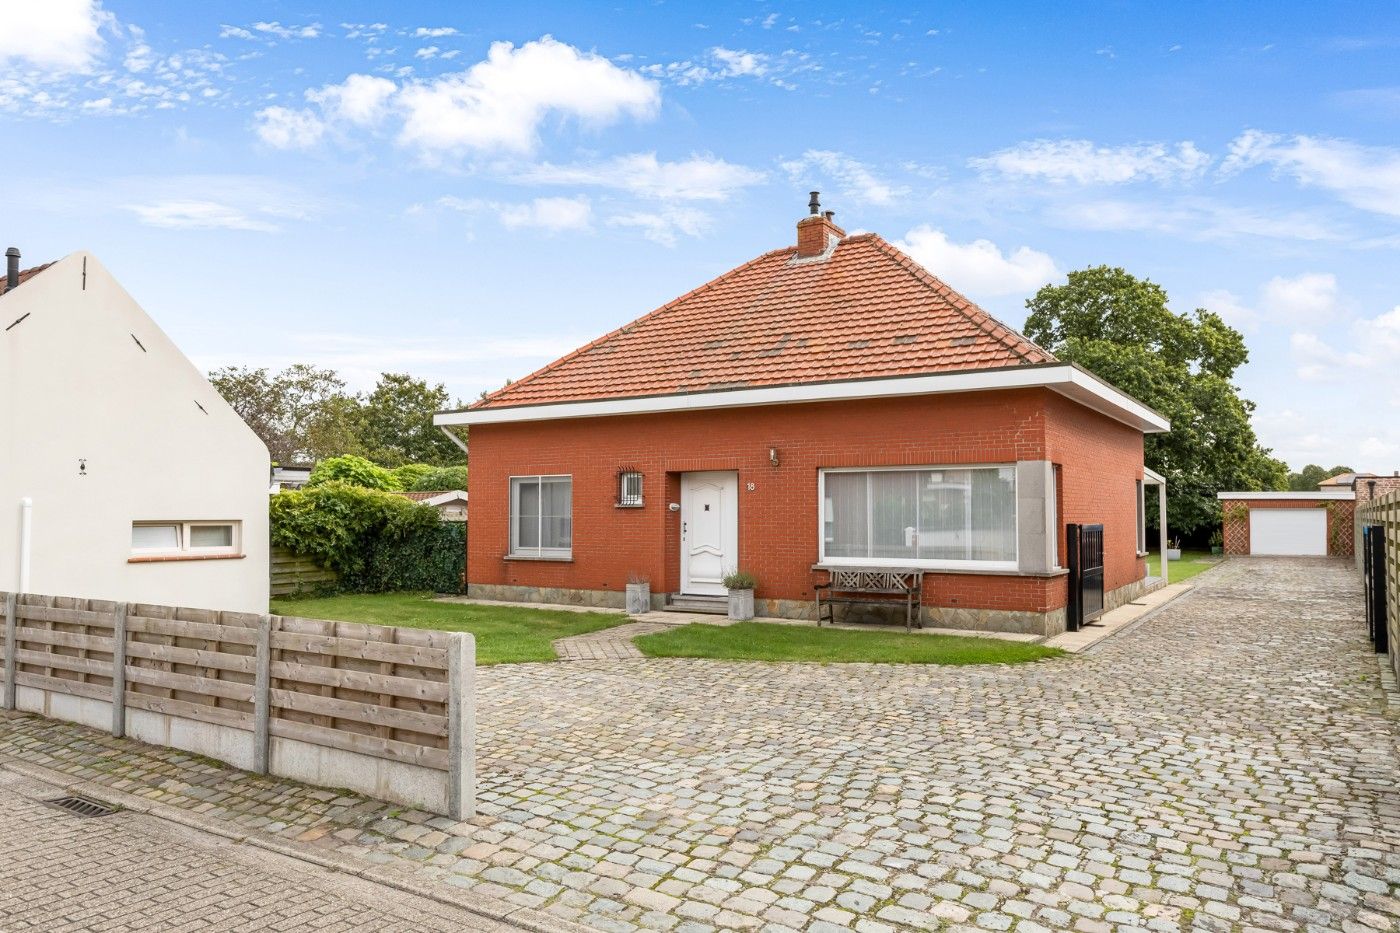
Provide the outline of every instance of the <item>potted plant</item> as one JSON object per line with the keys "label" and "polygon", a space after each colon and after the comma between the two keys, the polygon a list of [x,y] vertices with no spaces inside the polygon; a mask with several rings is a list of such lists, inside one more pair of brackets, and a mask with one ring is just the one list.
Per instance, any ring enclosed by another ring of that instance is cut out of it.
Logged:
{"label": "potted plant", "polygon": [[649,580],[633,571],[629,576],[626,586],[626,611],[628,615],[638,615],[651,611],[651,605]]}
{"label": "potted plant", "polygon": [[1182,555],[1181,552],[1180,537],[1169,539],[1167,551],[1167,557],[1169,561],[1180,560]]}
{"label": "potted plant", "polygon": [[1212,555],[1219,555],[1223,553],[1223,531],[1217,528],[1212,534],[1209,541],[1210,548]]}
{"label": "potted plant", "polygon": [[728,619],[743,621],[754,618],[754,589],[757,581],[752,574],[743,571],[735,570],[725,575],[722,582],[728,591]]}

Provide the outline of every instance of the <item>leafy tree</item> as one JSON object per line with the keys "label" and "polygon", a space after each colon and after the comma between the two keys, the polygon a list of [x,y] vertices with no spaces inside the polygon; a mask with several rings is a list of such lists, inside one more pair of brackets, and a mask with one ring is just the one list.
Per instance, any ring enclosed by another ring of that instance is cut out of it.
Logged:
{"label": "leafy tree", "polygon": [[1295,491],[1314,491],[1318,489],[1321,481],[1342,473],[1349,473],[1354,472],[1353,468],[1346,466],[1337,466],[1328,470],[1317,464],[1309,464],[1296,473],[1290,473],[1288,477],[1288,489]]}
{"label": "leafy tree", "polygon": [[412,485],[407,487],[411,491],[430,491],[467,490],[468,467],[464,465],[454,466],[437,468],[422,476]]}
{"label": "leafy tree", "polygon": [[1218,490],[1282,489],[1287,483],[1287,467],[1259,445],[1250,421],[1255,404],[1241,397],[1231,378],[1249,356],[1242,335],[1209,310],[1199,308],[1185,315],[1171,312],[1165,290],[1120,268],[1101,266],[1070,272],[1067,285],[1043,287],[1029,302],[1025,334],[1062,360],[1077,363],[1163,414],[1173,423],[1170,433],[1145,437],[1145,464],[1168,478],[1168,524],[1186,534],[1219,521]]}
{"label": "leafy tree", "polygon": [[352,455],[323,459],[313,469],[306,484],[307,489],[333,482],[348,486],[385,491],[398,491],[403,488],[392,472],[361,457]]}
{"label": "leafy tree", "polygon": [[362,422],[360,438],[369,458],[392,467],[413,462],[435,465],[448,465],[462,459],[462,451],[432,423],[433,413],[448,407],[452,400],[443,384],[430,385],[424,380],[398,373],[383,373],[372,392],[364,397],[361,414]]}
{"label": "leafy tree", "polygon": [[273,375],[266,368],[226,367],[210,373],[211,383],[267,446],[274,462],[289,463],[314,455],[310,438],[313,427],[325,418],[327,411],[354,400],[344,392],[344,383],[335,372],[303,364],[295,364]]}

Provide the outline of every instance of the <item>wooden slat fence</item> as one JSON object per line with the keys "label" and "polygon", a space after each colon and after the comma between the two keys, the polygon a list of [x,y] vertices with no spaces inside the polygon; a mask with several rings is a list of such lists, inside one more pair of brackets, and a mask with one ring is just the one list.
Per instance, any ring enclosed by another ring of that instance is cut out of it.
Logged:
{"label": "wooden slat fence", "polygon": [[283,546],[272,546],[270,558],[270,594],[274,597],[305,594],[333,588],[339,583],[339,577],[335,572],[320,565],[310,558],[296,554]]}
{"label": "wooden slat fence", "polygon": [[1358,530],[1364,525],[1379,525],[1384,528],[1385,548],[1385,565],[1383,571],[1386,592],[1389,663],[1400,677],[1400,489],[1385,494],[1364,503],[1357,502],[1356,519]]}
{"label": "wooden slat fence", "polygon": [[[252,771],[278,772],[272,745],[275,738],[443,772],[448,810],[459,819],[473,813],[474,645],[471,635],[333,621],[38,595],[4,594],[4,708],[17,709],[17,687],[111,703],[113,734],[124,735],[131,709],[252,733]],[[349,775],[336,786],[356,787]]]}

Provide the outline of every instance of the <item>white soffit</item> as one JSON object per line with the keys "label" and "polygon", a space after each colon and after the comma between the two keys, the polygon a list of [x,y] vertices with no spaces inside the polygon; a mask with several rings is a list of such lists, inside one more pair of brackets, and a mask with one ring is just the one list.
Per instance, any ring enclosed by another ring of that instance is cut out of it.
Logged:
{"label": "white soffit", "polygon": [[705,410],[783,404],[913,396],[1026,388],[1046,388],[1145,433],[1162,433],[1170,430],[1170,424],[1163,416],[1084,370],[1066,363],[944,373],[918,376],[746,388],[561,403],[480,408],[436,413],[433,422],[439,426],[471,425]]}

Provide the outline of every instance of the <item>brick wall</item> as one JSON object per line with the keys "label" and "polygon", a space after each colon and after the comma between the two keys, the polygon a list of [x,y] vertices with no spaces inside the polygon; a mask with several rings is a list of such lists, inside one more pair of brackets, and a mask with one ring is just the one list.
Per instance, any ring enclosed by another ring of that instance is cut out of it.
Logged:
{"label": "brick wall", "polygon": [[[472,532],[469,538],[468,576],[471,583],[620,591],[632,572],[646,577],[657,594],[679,589],[679,515],[666,507],[679,499],[680,472],[735,469],[740,477],[739,565],[757,575],[759,599],[810,600],[811,586],[825,577],[809,569],[819,555],[818,469],[822,467],[982,464],[1051,459],[1062,465],[1061,522],[1104,521],[1106,525],[1106,588],[1112,589],[1142,577],[1144,570],[1135,553],[1134,480],[1142,476],[1142,437],[1137,432],[1042,389],[967,394],[477,426],[471,429]],[[509,476],[552,473],[573,475],[573,561],[507,560]],[[1065,579],[940,573],[929,576],[929,605],[1044,612],[1065,605]],[[645,505],[639,509],[616,509],[617,471],[626,466],[643,472]],[[779,465],[770,464],[769,448],[778,450]]]}
{"label": "brick wall", "polygon": [[1249,509],[1293,508],[1326,509],[1328,514],[1327,529],[1328,555],[1338,557],[1354,557],[1354,517],[1355,503],[1349,500],[1300,499],[1233,499],[1222,501],[1223,543],[1224,554],[1243,556],[1250,555],[1250,536]]}

